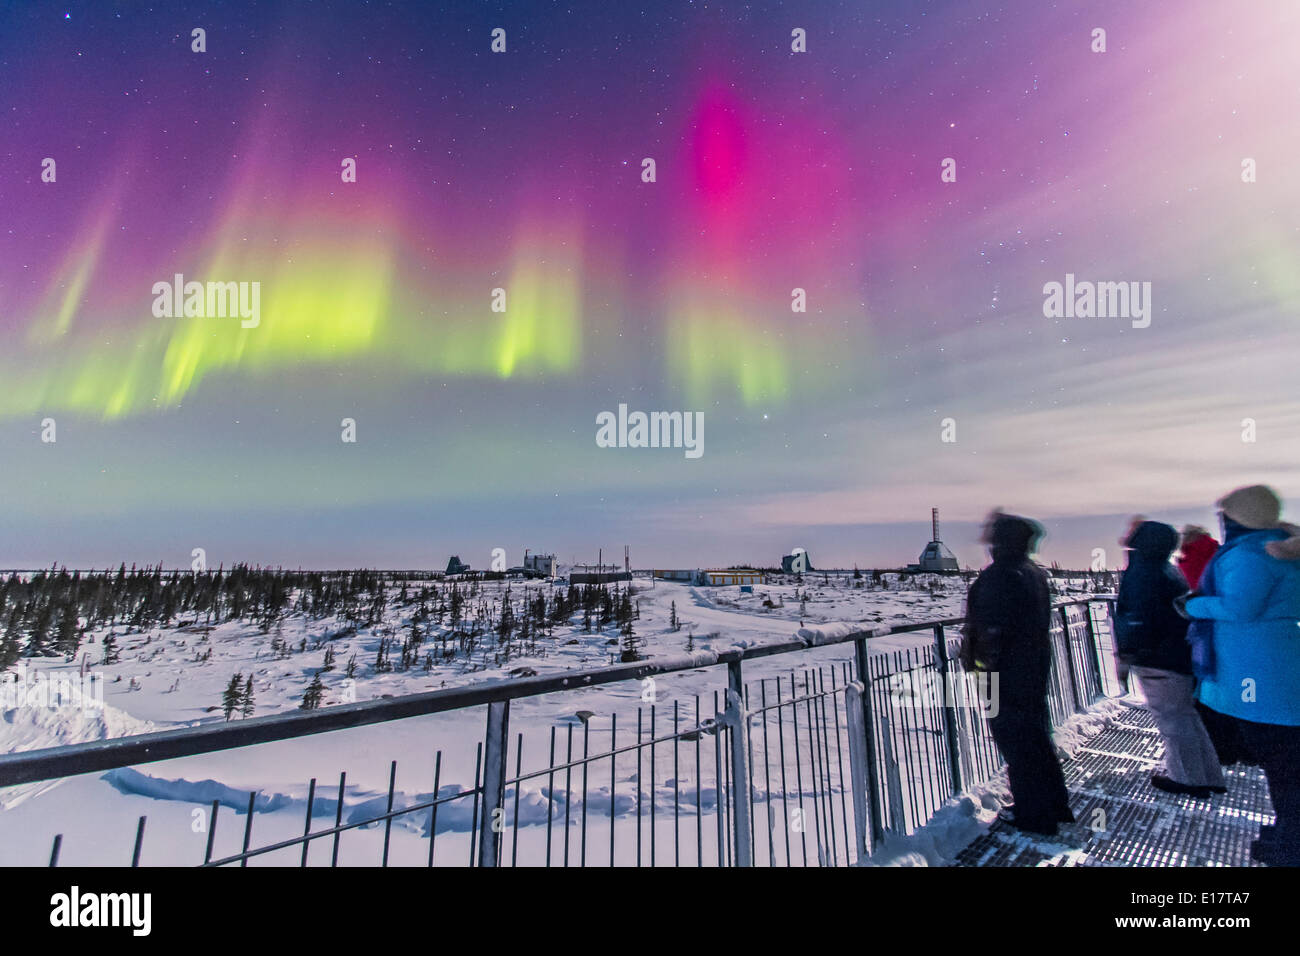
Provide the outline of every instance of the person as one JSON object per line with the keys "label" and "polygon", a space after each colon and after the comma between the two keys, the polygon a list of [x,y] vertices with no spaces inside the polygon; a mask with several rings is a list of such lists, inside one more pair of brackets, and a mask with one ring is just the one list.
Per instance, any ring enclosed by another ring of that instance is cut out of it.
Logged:
{"label": "person", "polygon": [[1175,600],[1189,591],[1184,577],[1168,560],[1179,541],[1179,533],[1170,525],[1154,521],[1144,521],[1131,531],[1124,545],[1129,551],[1128,565],[1122,577],[1115,607],[1115,635],[1117,655],[1132,675],[1137,678],[1164,743],[1164,769],[1151,775],[1152,786],[1162,791],[1206,798],[1213,792],[1226,792],[1225,780],[1217,752],[1194,705],[1191,651],[1186,639],[1189,622],[1176,611]]}
{"label": "person", "polygon": [[1204,528],[1198,525],[1188,524],[1182,530],[1179,547],[1180,554],[1176,564],[1191,589],[1196,589],[1204,569],[1218,548],[1220,543]]}
{"label": "person", "polygon": [[1232,720],[1250,753],[1264,771],[1276,817],[1275,826],[1263,829],[1252,845],[1252,857],[1268,865],[1300,866],[1300,561],[1282,560],[1269,553],[1268,544],[1290,541],[1292,536],[1279,522],[1281,502],[1274,490],[1257,484],[1234,490],[1218,501],[1224,543],[1206,567],[1198,591],[1185,601],[1184,610],[1195,625],[1209,621],[1209,633],[1198,638],[1212,653],[1200,653],[1198,698],[1207,708]]}
{"label": "person", "polygon": [[1068,793],[1052,740],[1047,695],[1051,663],[1050,625],[1051,603],[1046,573],[1029,559],[1043,531],[1032,519],[996,512],[986,521],[984,542],[990,546],[992,563],[981,572],[968,591],[966,621],[962,639],[961,662],[968,671],[980,670],[997,674],[997,712],[988,719],[993,737],[1006,763],[1013,804],[999,813],[1001,819],[1017,828],[1048,835],[1055,834],[1059,823],[1075,820],[1068,804]]}

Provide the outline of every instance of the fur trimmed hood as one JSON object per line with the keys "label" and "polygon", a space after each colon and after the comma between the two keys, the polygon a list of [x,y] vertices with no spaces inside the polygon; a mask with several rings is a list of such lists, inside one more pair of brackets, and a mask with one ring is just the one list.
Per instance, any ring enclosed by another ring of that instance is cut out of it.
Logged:
{"label": "fur trimmed hood", "polygon": [[1300,526],[1282,522],[1279,527],[1290,535],[1288,539],[1270,542],[1264,546],[1266,550],[1271,556],[1280,560],[1300,560]]}

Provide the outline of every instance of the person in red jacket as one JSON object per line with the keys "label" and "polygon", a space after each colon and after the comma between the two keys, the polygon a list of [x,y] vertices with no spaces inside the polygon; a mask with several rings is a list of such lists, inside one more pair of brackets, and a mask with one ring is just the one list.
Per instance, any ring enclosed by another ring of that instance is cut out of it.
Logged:
{"label": "person in red jacket", "polygon": [[1181,533],[1180,552],[1177,565],[1192,590],[1196,589],[1205,568],[1219,547],[1219,542],[1210,535],[1207,530],[1199,526],[1189,524],[1184,527]]}

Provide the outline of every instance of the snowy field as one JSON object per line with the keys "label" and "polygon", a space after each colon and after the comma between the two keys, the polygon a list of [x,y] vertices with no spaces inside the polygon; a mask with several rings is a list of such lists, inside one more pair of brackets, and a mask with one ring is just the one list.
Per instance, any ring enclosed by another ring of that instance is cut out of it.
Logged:
{"label": "snowy field", "polygon": [[[393,584],[383,620],[372,627],[290,613],[274,630],[235,620],[206,628],[200,620],[141,631],[120,625],[89,631],[77,659],[23,659],[27,675],[77,677],[82,670],[103,676],[104,708],[0,706],[0,753],[223,721],[222,696],[235,674],[252,677],[254,716],[296,711],[319,673],[324,705],[417,693],[529,674],[575,673],[619,660],[623,637],[614,623],[585,630],[581,615],[506,649],[487,638],[469,648],[457,647],[442,624],[419,621],[419,650],[405,670],[380,665],[381,643],[392,661],[411,631],[421,582],[406,582],[407,603]],[[317,778],[312,829],[368,817],[386,808],[391,761],[397,761],[395,808],[431,798],[437,752],[439,796],[473,788],[487,709],[475,708],[56,781],[0,789],[0,865],[34,865],[46,863],[54,834],[62,834],[61,864],[122,865],[129,862],[138,818],[147,816],[142,865],[190,865],[203,861],[212,800],[221,801],[213,857],[239,852],[250,790],[258,792],[252,846],[302,835],[306,818],[309,779]],[[609,863],[612,831],[618,864],[649,862],[652,840],[657,864],[717,862],[716,735],[700,734],[696,739],[658,745],[652,773],[648,749],[554,775],[533,778],[507,792],[506,858],[533,865],[564,862]],[[696,587],[639,577],[633,582],[634,630],[645,658],[788,639],[801,627],[844,621],[864,629],[961,616],[967,583],[956,577],[916,575],[902,584],[818,573],[752,589]],[[789,852],[796,863],[843,852],[853,822],[845,815],[847,755],[837,751],[844,715],[826,713],[823,724],[837,733],[805,742],[805,763],[791,755],[776,768],[756,756],[756,852],[764,859]],[[557,764],[571,754],[607,752],[616,719],[618,747],[633,744],[640,710],[643,743],[651,739],[650,709],[639,681],[520,699],[511,704],[509,770],[515,773],[517,735],[523,734],[522,771],[549,767],[553,727]],[[689,726],[713,716],[726,684],[726,667],[713,666],[655,678],[655,734]],[[842,672],[852,645],[755,660],[744,665],[753,707],[760,693],[788,695],[807,678]],[[471,857],[473,802],[468,798],[438,806],[434,863],[464,866]],[[388,834],[390,865],[428,863],[430,814],[427,810],[396,818]],[[375,866],[383,855],[384,825],[346,831],[339,840],[338,863]],[[499,608],[505,594],[521,608],[554,584],[516,581],[479,583],[466,607]],[[773,749],[813,730],[809,713],[791,707],[770,723]],[[873,638],[875,653],[926,645],[930,634]],[[254,859],[251,864],[298,865],[301,847]],[[329,864],[334,840],[326,837],[310,846],[309,864]],[[1085,596],[1082,582],[1056,583],[1059,599]],[[102,648],[111,629],[121,659],[103,665]],[[825,793],[795,776],[816,773],[819,753]],[[789,825],[796,804],[807,814],[803,827]],[[340,772],[347,772],[341,811],[337,803]]]}

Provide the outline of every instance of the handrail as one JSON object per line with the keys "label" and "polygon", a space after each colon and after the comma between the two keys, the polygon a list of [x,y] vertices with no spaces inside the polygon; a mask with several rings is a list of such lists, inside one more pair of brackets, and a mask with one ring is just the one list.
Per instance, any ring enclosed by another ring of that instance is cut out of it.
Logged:
{"label": "handrail", "polygon": [[[724,664],[849,643],[879,637],[962,624],[966,618],[960,617],[864,629],[818,640],[793,639],[746,647],[731,646],[718,651],[702,650],[686,654],[663,655],[660,659],[605,667],[573,673],[494,681],[383,700],[331,706],[308,712],[272,715],[213,726],[198,726],[0,755],[0,787],[65,777],[220,751],[477,706]],[[1113,599],[1113,595],[1096,595],[1052,605],[1055,609]]]}

